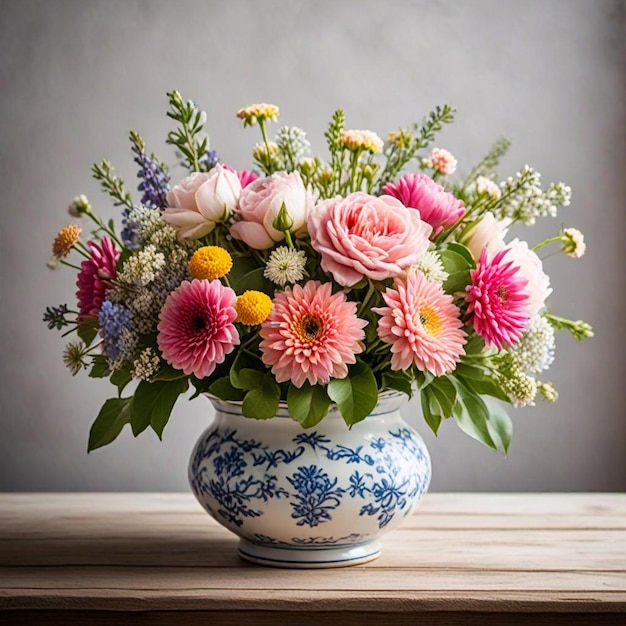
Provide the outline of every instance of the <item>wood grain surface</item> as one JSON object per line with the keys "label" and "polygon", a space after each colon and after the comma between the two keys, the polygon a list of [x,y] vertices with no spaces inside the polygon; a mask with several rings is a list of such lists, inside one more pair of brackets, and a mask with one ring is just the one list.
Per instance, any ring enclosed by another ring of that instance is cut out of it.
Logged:
{"label": "wood grain surface", "polygon": [[188,494],[0,494],[0,624],[9,624],[223,624],[449,624],[555,624],[626,624],[626,494],[428,494],[417,514],[383,538],[383,556],[365,565],[331,570],[290,570],[259,567],[241,560],[236,553],[237,538],[216,524]]}

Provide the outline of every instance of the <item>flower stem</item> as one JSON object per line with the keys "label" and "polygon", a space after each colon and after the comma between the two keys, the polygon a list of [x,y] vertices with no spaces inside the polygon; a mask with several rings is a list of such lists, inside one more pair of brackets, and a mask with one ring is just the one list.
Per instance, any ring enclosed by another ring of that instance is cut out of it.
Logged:
{"label": "flower stem", "polygon": [[548,238],[532,247],[531,250],[536,251],[548,244],[557,242],[561,241],[561,235],[549,238]]}

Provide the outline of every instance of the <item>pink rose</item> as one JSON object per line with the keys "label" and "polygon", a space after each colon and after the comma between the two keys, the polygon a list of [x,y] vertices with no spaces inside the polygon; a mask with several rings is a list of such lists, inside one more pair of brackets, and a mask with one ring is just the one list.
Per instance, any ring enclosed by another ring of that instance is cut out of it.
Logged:
{"label": "pink rose", "polygon": [[404,205],[418,210],[422,219],[433,227],[433,236],[437,235],[447,227],[453,224],[464,214],[465,210],[462,202],[425,174],[410,174],[399,179],[396,183],[388,183],[383,187],[383,192],[400,200]]}
{"label": "pink rose", "polygon": [[241,184],[236,173],[228,170],[221,164],[217,164],[209,173],[193,173],[169,191],[166,197],[169,207],[163,211],[163,217],[165,221],[176,229],[180,238],[197,239],[209,234],[218,222],[223,221],[235,210],[242,190]]}
{"label": "pink rose", "polygon": [[241,184],[242,188],[246,187],[251,183],[258,179],[259,177],[256,173],[246,170],[235,170],[230,166],[224,163],[224,168],[237,174]]}
{"label": "pink rose", "polygon": [[381,280],[399,275],[427,250],[432,227],[420,219],[419,213],[406,207],[398,200],[390,196],[376,197],[357,191],[344,198],[339,196],[319,203],[309,217],[308,226],[313,248],[322,255],[321,268],[332,274],[335,280],[343,286],[352,286],[365,276],[375,280]]}
{"label": "pink rose", "polygon": [[290,231],[296,234],[305,231],[307,216],[315,204],[311,191],[305,187],[299,173],[278,172],[269,177],[258,179],[247,185],[240,195],[238,216],[241,218],[231,226],[230,231],[234,238],[242,240],[253,249],[267,249],[284,239],[284,232],[274,229],[273,224],[284,202],[291,223]]}

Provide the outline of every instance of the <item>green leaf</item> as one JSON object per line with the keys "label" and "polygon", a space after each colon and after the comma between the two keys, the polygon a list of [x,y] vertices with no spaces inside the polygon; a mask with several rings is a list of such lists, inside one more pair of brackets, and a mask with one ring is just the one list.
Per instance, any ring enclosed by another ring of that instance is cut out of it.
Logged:
{"label": "green leaf", "polygon": [[115,385],[118,389],[118,393],[120,396],[123,390],[132,379],[129,369],[124,367],[114,371],[110,378],[110,382]]}
{"label": "green leaf", "polygon": [[243,401],[242,408],[243,415],[250,418],[259,419],[269,419],[275,416],[278,411],[280,395],[280,389],[270,372],[264,375],[261,386],[251,390],[247,393]]}
{"label": "green leaf", "polygon": [[131,397],[126,398],[117,398],[109,399],[105,402],[90,429],[88,445],[88,452],[111,443],[118,436],[122,429],[130,420],[130,409]]}
{"label": "green leaf", "polygon": [[136,437],[150,425],[160,438],[169,418],[174,405],[180,394],[184,393],[188,387],[188,381],[186,378],[173,381],[162,381],[154,382],[142,381],[138,386],[133,397],[131,405],[131,426]]}
{"label": "green leaf", "polygon": [[461,256],[466,260],[468,264],[467,268],[475,268],[475,262],[472,254],[470,250],[465,245],[455,242],[451,242],[443,245],[442,248],[450,252],[453,252]]}
{"label": "green leaf", "polygon": [[453,274],[459,272],[465,271],[471,268],[473,263],[471,259],[471,254],[469,260],[462,254],[448,248],[437,251],[441,260],[445,270],[449,274]]}
{"label": "green leaf", "polygon": [[348,377],[341,379],[332,379],[328,385],[327,392],[331,400],[336,403],[345,422],[350,426],[364,419],[371,413],[378,401],[378,390],[375,377],[370,367],[360,360],[349,369]]}
{"label": "green leaf", "polygon": [[433,381],[427,388],[427,390],[434,398],[439,408],[439,411],[443,417],[451,417],[454,404],[455,404],[457,395],[455,386],[449,378],[445,377],[436,377]]}
{"label": "green leaf", "polygon": [[230,382],[236,388],[243,389],[247,388],[243,385],[249,382],[250,379],[242,380],[240,376],[240,372],[246,369],[257,370],[259,365],[263,363],[259,359],[251,356],[245,352],[240,351],[233,362],[229,372]]}
{"label": "green leaf", "polygon": [[238,372],[236,377],[237,383],[235,387],[245,390],[251,390],[262,386],[266,374],[256,369],[248,368],[243,368]]}
{"label": "green leaf", "polygon": [[81,323],[77,329],[77,334],[84,344],[88,347],[90,346],[97,335],[98,331],[96,327],[92,326],[87,323]]}
{"label": "green leaf", "polygon": [[510,397],[505,393],[495,381],[489,378],[485,378],[484,380],[474,380],[463,378],[462,379],[465,385],[477,394],[491,396],[504,402],[511,403]]}
{"label": "green leaf", "polygon": [[382,374],[383,387],[396,390],[406,394],[410,398],[413,394],[413,387],[411,382],[404,373],[399,372],[389,371]]}
{"label": "green leaf", "polygon": [[511,441],[513,430],[513,424],[506,410],[499,404],[493,400],[487,399],[486,404],[489,412],[488,423],[487,423],[490,435],[498,451],[506,457]]}
{"label": "green leaf", "polygon": [[330,399],[323,386],[317,385],[311,386],[306,380],[300,389],[290,383],[287,395],[287,400],[290,417],[301,424],[303,428],[311,428],[321,421],[328,412],[330,404]]}
{"label": "green leaf", "polygon": [[275,287],[272,282],[264,277],[264,267],[260,267],[249,272],[234,281],[229,275],[229,278],[231,285],[236,292],[241,294],[247,290],[254,290],[269,294],[273,294]]}
{"label": "green leaf", "polygon": [[497,449],[497,444],[493,441],[488,424],[489,416],[489,412],[485,403],[481,398],[470,390],[457,380],[455,385],[459,394],[457,401],[453,408],[453,414],[456,421],[459,426],[465,433],[489,447],[493,449]]}
{"label": "green leaf", "polygon": [[156,374],[151,377],[151,382],[162,381],[168,381],[181,379],[186,377],[186,374],[181,370],[175,369],[169,365],[163,365]]}
{"label": "green leaf", "polygon": [[242,401],[245,395],[243,391],[232,386],[229,376],[227,376],[218,379],[209,386],[209,392],[221,399],[227,401]]}
{"label": "green leaf", "polygon": [[443,284],[443,287],[446,293],[454,294],[456,292],[465,292],[465,288],[471,283],[470,270],[464,270],[452,273],[451,273]]}
{"label": "green leaf", "polygon": [[420,397],[423,416],[425,420],[435,434],[436,435],[440,426],[442,421],[442,417],[440,413],[431,411],[430,404],[431,395],[427,387],[426,389],[421,392]]}
{"label": "green leaf", "polygon": [[98,355],[93,358],[93,363],[92,368],[89,374],[89,377],[96,378],[107,378],[111,373],[108,361],[103,355]]}
{"label": "green leaf", "polygon": [[480,354],[483,350],[485,346],[483,338],[476,334],[472,334],[468,340],[467,344],[464,347],[466,355],[471,355]]}

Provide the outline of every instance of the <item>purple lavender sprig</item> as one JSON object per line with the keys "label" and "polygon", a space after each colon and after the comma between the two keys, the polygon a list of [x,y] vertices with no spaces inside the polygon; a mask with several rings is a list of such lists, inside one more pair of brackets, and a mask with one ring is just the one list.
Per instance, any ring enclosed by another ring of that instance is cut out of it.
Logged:
{"label": "purple lavender sprig", "polygon": [[166,195],[170,188],[170,177],[165,165],[156,158],[154,154],[148,155],[145,150],[145,143],[138,133],[130,131],[130,139],[132,146],[132,150],[135,155],[134,161],[138,164],[140,168],[137,175],[141,180],[137,190],[142,191],[141,203],[143,206],[154,209],[159,209],[166,206]]}

